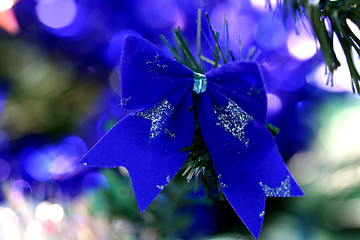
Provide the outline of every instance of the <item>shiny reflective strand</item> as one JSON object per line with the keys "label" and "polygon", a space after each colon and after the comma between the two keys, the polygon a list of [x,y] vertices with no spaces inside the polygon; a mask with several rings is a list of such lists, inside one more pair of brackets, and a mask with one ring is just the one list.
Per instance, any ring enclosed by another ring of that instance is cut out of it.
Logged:
{"label": "shiny reflective strand", "polygon": [[141,112],[136,113],[136,116],[142,117],[151,121],[150,136],[149,134],[150,139],[153,139],[160,135],[160,133],[164,131],[167,119],[168,119],[175,109],[171,105],[169,101],[165,99],[161,102],[156,104],[154,107]]}
{"label": "shiny reflective strand", "polygon": [[221,107],[215,106],[215,108],[214,109],[219,121],[218,125],[222,126],[226,131],[230,133],[236,138],[237,138],[247,146],[248,146],[250,140],[245,137],[245,128],[248,123],[253,120],[253,117],[251,116],[240,108],[235,102],[231,101],[230,100],[227,106],[228,107]]}
{"label": "shiny reflective strand", "polygon": [[290,197],[290,176],[287,176],[285,180],[282,182],[281,183],[280,187],[275,188],[271,188],[267,185],[262,183],[263,182],[259,182],[259,184],[262,188],[267,198],[268,197]]}

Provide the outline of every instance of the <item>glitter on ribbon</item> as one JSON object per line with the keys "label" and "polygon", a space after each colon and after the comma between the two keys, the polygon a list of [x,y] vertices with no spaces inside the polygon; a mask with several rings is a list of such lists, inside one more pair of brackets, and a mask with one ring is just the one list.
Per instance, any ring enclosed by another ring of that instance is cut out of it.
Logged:
{"label": "glitter on ribbon", "polygon": [[206,76],[200,73],[194,72],[194,82],[193,91],[198,94],[202,93],[206,91],[207,84],[207,80]]}
{"label": "glitter on ribbon", "polygon": [[166,128],[165,127],[164,132],[165,134],[172,138],[175,138],[177,136],[168,129]]}
{"label": "glitter on ribbon", "polygon": [[263,182],[259,182],[259,184],[262,188],[267,198],[268,197],[290,197],[290,176],[287,176],[285,180],[282,182],[281,183],[280,187],[276,188],[271,188],[267,185],[262,183]]}
{"label": "glitter on ribbon", "polygon": [[174,107],[172,107],[169,101],[165,99],[161,102],[156,104],[154,107],[141,112],[137,112],[136,116],[142,117],[146,119],[151,120],[150,136],[150,139],[153,139],[157,137],[160,133],[164,131],[165,125],[167,120],[173,112],[174,111]]}
{"label": "glitter on ribbon", "polygon": [[129,100],[131,100],[131,96],[127,98],[122,98],[120,103],[122,107],[125,107]]}
{"label": "glitter on ribbon", "polygon": [[158,70],[160,70],[164,69],[168,67],[169,66],[165,64],[161,65],[159,59],[159,55],[157,54],[156,53],[154,61],[146,61],[146,63],[145,63],[148,67],[148,71],[149,73],[153,73],[158,74]]}
{"label": "glitter on ribbon", "polygon": [[161,190],[163,190],[168,183],[169,183],[171,179],[170,175],[167,175],[166,180],[167,183],[164,185],[157,185],[156,187],[160,189]]}
{"label": "glitter on ribbon", "polygon": [[215,106],[215,108],[214,109],[219,121],[218,125],[222,126],[227,132],[231,133],[234,137],[239,139],[242,142],[248,147],[249,141],[250,140],[245,137],[245,128],[248,123],[253,120],[253,117],[251,116],[240,108],[235,102],[231,101],[230,100],[227,106],[228,107],[221,107]]}

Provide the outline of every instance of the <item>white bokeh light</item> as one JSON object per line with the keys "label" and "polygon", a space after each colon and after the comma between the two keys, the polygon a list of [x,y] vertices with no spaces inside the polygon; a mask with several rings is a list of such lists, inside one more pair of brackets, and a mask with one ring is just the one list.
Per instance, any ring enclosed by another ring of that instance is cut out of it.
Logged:
{"label": "white bokeh light", "polygon": [[325,146],[327,146],[329,151],[335,156],[341,157],[342,156],[346,156],[349,158],[354,157],[359,155],[360,151],[359,147],[360,145],[360,138],[358,137],[360,134],[360,128],[358,123],[360,122],[360,114],[359,107],[353,107],[342,111],[338,114],[329,122],[331,131],[324,132],[324,136],[323,141],[326,142]]}
{"label": "white bokeh light", "polygon": [[50,216],[50,205],[52,205],[48,202],[44,201],[37,206],[35,210],[35,217],[40,221],[44,222],[48,220],[49,220]]}
{"label": "white bokeh light", "polygon": [[14,4],[14,0],[0,0],[0,12],[3,11],[5,11],[11,9]]}
{"label": "white bokeh light", "polygon": [[49,208],[49,218],[52,222],[57,223],[61,221],[63,219],[64,215],[64,211],[62,207],[58,204],[52,204]]}
{"label": "white bokeh light", "polygon": [[302,61],[307,60],[313,57],[317,52],[317,47],[315,38],[310,34],[306,32],[301,32],[298,36],[295,31],[291,31],[293,32],[290,32],[287,38],[287,48],[290,54],[297,59]]}
{"label": "white bokeh light", "polygon": [[[250,2],[253,8],[260,11],[269,11],[269,7],[266,5],[266,1],[268,0],[250,0]],[[270,0],[271,7],[274,9],[275,7],[276,9],[277,4],[277,0]]]}
{"label": "white bokeh light", "polygon": [[40,21],[44,24],[52,28],[62,28],[70,25],[74,21],[78,11],[77,6],[74,0],[39,0],[36,6],[37,15]]}
{"label": "white bokeh light", "polygon": [[8,208],[0,208],[0,239],[3,240],[20,240],[21,236],[18,227],[19,220],[16,214],[12,209]]}
{"label": "white bokeh light", "polygon": [[280,98],[277,95],[269,93],[267,95],[268,104],[267,115],[268,119],[270,117],[272,117],[280,112],[282,108],[282,102]]}
{"label": "white bokeh light", "polygon": [[29,223],[28,223],[25,234],[25,239],[23,240],[31,240],[38,239],[36,240],[43,239],[42,235],[41,237],[43,230],[43,226],[40,221],[32,219]]}

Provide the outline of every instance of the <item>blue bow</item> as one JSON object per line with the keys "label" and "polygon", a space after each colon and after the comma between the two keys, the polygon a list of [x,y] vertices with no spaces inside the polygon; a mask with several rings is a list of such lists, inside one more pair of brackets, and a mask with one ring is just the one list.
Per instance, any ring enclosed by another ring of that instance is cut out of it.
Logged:
{"label": "blue bow", "polygon": [[[263,221],[266,197],[287,197],[302,196],[303,192],[293,178],[284,163],[271,134],[265,125],[267,101],[261,74],[255,62],[233,62],[211,70],[204,75],[192,72],[190,69],[161,52],[156,46],[149,42],[133,36],[126,36],[120,66],[122,106],[128,109],[140,109],[121,120],[91,149],[81,162],[89,166],[102,167],[113,167],[124,166],[129,172],[137,202],[142,213],[147,207],[178,172],[189,154],[180,150],[192,144],[194,132],[194,113],[191,109],[195,108],[201,132],[213,162],[223,193],[233,208],[255,238],[259,236]],[[193,98],[193,91],[197,93]]]}

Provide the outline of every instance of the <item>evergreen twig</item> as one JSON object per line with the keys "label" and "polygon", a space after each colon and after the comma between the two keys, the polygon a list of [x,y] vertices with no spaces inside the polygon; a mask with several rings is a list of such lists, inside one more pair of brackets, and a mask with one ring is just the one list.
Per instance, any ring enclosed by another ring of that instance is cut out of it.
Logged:
{"label": "evergreen twig", "polygon": [[[356,24],[359,29],[360,27],[360,4],[359,0],[339,0],[335,1],[329,0],[319,0],[315,1],[301,0],[277,0],[277,8],[282,10],[284,19],[287,19],[290,15],[294,20],[296,22],[300,22],[299,20],[307,16],[311,24],[314,33],[318,40],[325,59],[326,64],[330,71],[330,75],[328,79],[332,79],[334,71],[340,66],[340,63],[333,48],[334,34],[338,37],[341,47],[346,55],[346,63],[349,69],[352,81],[353,91],[360,95],[360,74],[354,63],[354,56],[352,54],[352,49],[355,50],[357,57],[360,57],[360,40],[350,28],[347,23],[347,19]],[[270,5],[270,0],[267,0],[267,5]],[[329,28],[327,30],[326,22],[328,22]]]}

